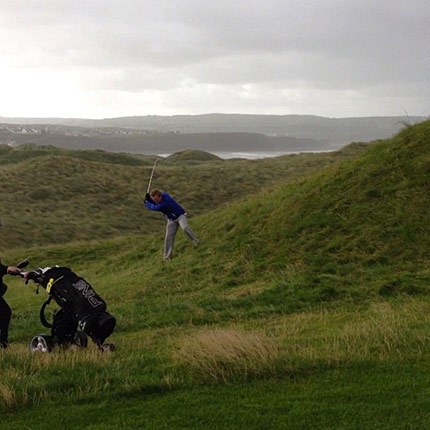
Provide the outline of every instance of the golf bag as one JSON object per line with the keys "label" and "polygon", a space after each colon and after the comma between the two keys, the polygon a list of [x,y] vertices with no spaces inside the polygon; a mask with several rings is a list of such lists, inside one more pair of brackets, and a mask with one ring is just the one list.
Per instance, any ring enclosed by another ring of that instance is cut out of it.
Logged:
{"label": "golf bag", "polygon": [[[37,269],[29,273],[27,280],[30,279],[47,290],[49,297],[42,306],[40,312],[40,320],[45,327],[51,328],[51,333],[38,335],[34,337],[30,343],[30,350],[50,351],[56,345],[66,346],[75,345],[86,348],[88,335],[101,349],[113,349],[113,344],[104,344],[105,339],[112,334],[116,324],[115,318],[106,311],[106,303],[94,290],[88,282],[74,273],[70,268],[57,266],[43,269]],[[45,316],[45,309],[53,299],[61,308],[55,313],[52,323],[48,322]]]}

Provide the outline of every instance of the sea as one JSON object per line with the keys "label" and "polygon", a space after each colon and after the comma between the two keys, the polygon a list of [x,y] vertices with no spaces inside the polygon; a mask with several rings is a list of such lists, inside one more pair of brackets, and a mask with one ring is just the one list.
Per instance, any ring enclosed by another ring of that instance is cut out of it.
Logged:
{"label": "sea", "polygon": [[[296,154],[303,153],[314,153],[331,152],[336,149],[329,149],[331,150],[317,151],[313,150],[307,151],[280,151],[272,152],[274,151],[267,152],[263,151],[247,152],[234,152],[226,151],[218,152],[206,151],[217,156],[223,159],[234,159],[236,158],[253,160],[254,159],[259,159],[275,157],[286,155]],[[172,154],[166,153],[155,154],[162,157],[167,157]]]}

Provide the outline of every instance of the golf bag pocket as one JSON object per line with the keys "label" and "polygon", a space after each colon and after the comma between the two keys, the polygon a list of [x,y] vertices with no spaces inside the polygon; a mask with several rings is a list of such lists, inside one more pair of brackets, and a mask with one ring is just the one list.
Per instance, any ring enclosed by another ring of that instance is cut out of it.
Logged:
{"label": "golf bag pocket", "polygon": [[55,343],[61,344],[65,344],[73,342],[74,337],[76,332],[77,332],[78,326],[77,322],[70,313],[63,309],[60,309],[55,313],[52,325],[51,332],[52,337]]}

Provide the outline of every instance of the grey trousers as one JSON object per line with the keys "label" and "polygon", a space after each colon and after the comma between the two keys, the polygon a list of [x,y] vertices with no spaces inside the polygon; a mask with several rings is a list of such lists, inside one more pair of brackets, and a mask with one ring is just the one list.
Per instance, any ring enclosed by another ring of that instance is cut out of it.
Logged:
{"label": "grey trousers", "polygon": [[164,245],[164,259],[167,260],[172,256],[175,237],[179,226],[182,228],[185,233],[194,243],[196,246],[199,242],[199,240],[193,231],[189,226],[186,214],[183,214],[174,221],[170,220],[167,221],[166,230],[165,240]]}

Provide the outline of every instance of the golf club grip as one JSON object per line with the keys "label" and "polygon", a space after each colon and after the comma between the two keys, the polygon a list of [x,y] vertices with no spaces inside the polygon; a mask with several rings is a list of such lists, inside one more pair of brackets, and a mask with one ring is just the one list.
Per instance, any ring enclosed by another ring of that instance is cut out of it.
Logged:
{"label": "golf club grip", "polygon": [[17,268],[22,269],[28,266],[29,262],[29,261],[30,260],[26,259],[24,260],[23,260],[16,265]]}

